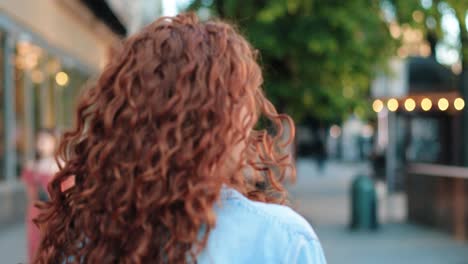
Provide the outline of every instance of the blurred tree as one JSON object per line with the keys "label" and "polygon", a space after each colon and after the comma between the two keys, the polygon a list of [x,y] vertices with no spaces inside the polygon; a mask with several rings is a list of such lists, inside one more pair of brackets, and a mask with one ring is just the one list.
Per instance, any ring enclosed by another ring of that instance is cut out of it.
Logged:
{"label": "blurred tree", "polygon": [[[445,15],[452,15],[455,19],[458,27],[459,35],[459,44],[457,48],[460,55],[460,61],[462,65],[462,69],[466,69],[468,66],[468,24],[468,0],[385,0],[383,1],[391,5],[395,17],[394,18],[397,23],[410,25],[411,27],[421,29],[425,34],[426,38],[431,44],[433,49],[437,43],[444,40],[445,35],[450,34],[448,29],[444,30],[442,26],[442,17]],[[454,28],[449,31],[453,32]]]}
{"label": "blurred tree", "polygon": [[[437,44],[443,44],[457,50],[459,57],[459,62],[455,63],[452,67],[455,71],[459,73],[459,89],[464,98],[468,98],[468,0],[414,0],[410,1],[406,0],[385,0],[391,7],[395,16],[394,19],[400,24],[407,24],[412,27],[421,29],[425,34],[426,38],[431,45],[433,54]],[[468,139],[463,136],[462,164],[468,165]],[[443,28],[443,17],[450,16],[456,23],[458,28]],[[463,113],[462,134],[468,134],[468,110],[466,107]],[[458,30],[458,40],[454,43],[444,43],[449,36]]]}
{"label": "blurred tree", "polygon": [[368,96],[370,83],[376,73],[393,53],[395,46],[395,42],[390,35],[382,13],[380,0],[349,0],[345,1],[327,0],[260,0],[250,1],[228,0],[194,0],[188,9],[197,10],[201,16],[209,14],[220,17],[239,25],[240,29],[261,53],[261,63],[264,68],[265,80],[264,86],[267,94],[281,110],[290,114],[298,121],[305,117],[326,122],[338,122],[351,113],[365,117],[369,112]]}

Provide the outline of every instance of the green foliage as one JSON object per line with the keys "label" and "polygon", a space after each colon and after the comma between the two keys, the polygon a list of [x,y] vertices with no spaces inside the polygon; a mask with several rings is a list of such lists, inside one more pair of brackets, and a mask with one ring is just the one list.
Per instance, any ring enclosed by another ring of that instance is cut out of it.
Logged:
{"label": "green foliage", "polygon": [[354,111],[364,117],[370,112],[368,100],[370,83],[376,73],[386,62],[390,55],[394,54],[395,42],[390,36],[387,26],[383,19],[379,0],[255,0],[251,1],[229,0],[194,0],[190,8],[196,10],[202,8],[209,8],[213,14],[238,24],[242,32],[261,53],[261,63],[264,69],[266,93],[282,111],[286,111],[298,120],[306,116],[327,122],[338,122]]}
{"label": "green foliage", "polygon": [[[462,62],[465,71],[468,66],[468,26],[465,21],[468,14],[468,0],[437,0],[427,1],[431,5],[425,6],[421,3],[424,1],[412,0],[384,0],[393,7],[397,22],[401,24],[407,24],[420,29],[426,34],[426,36],[431,34],[436,38],[435,41],[440,41],[446,32],[442,30],[441,24],[443,13],[452,12],[457,20],[460,31],[459,39],[460,41],[460,51],[462,55]],[[415,12],[419,12],[423,15],[421,21],[415,17]]]}

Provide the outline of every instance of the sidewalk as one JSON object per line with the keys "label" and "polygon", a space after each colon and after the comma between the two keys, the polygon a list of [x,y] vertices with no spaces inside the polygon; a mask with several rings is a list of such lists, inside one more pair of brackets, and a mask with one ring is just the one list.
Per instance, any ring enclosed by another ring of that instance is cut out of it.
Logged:
{"label": "sidewalk", "polygon": [[[291,192],[293,204],[312,224],[322,242],[329,264],[468,264],[468,244],[457,242],[449,235],[418,226],[399,223],[384,223],[378,232],[351,232],[346,228],[348,221],[348,186],[355,174],[368,172],[367,164],[328,163],[323,174],[318,173],[314,163],[310,161],[300,160],[298,164],[298,180],[296,185],[289,188]],[[7,229],[0,229],[0,263],[12,264],[21,263],[26,263],[26,251],[25,230],[22,222]]]}
{"label": "sidewalk", "polygon": [[25,227],[23,223],[19,223],[4,229],[0,229],[0,263],[11,264],[26,263],[27,257]]}
{"label": "sidewalk", "polygon": [[468,245],[454,240],[448,234],[437,232],[427,228],[403,223],[384,223],[377,232],[352,232],[347,229],[349,210],[349,185],[356,174],[369,172],[366,164],[328,163],[323,173],[319,173],[314,163],[310,161],[300,160],[297,165],[298,171],[298,177],[296,185],[289,188],[292,196],[293,204],[299,212],[311,222],[323,245],[329,264],[392,264],[396,263],[403,264],[468,264]]}

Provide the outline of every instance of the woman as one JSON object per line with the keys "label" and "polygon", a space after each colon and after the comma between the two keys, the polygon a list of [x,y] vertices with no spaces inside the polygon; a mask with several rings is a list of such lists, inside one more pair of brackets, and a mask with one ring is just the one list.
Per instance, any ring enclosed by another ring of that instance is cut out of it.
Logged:
{"label": "woman", "polygon": [[[283,178],[294,170],[289,157],[283,150],[292,142],[292,135],[284,139],[282,124],[293,125],[289,117],[279,114],[261,92],[262,77],[260,68],[255,60],[256,52],[230,25],[218,21],[198,22],[194,14],[185,14],[170,18],[161,18],[124,42],[120,50],[115,54],[95,85],[80,100],[77,111],[77,123],[74,129],[64,135],[59,150],[60,157],[66,162],[49,187],[52,201],[42,205],[43,212],[37,220],[45,232],[36,263],[62,263],[66,260],[80,263],[325,263],[321,247],[312,229],[304,219],[287,207],[278,204],[285,203],[286,194],[281,184]],[[263,130],[258,131],[253,129],[262,114],[276,127],[275,135],[269,135]]]}
{"label": "woman", "polygon": [[56,145],[56,140],[53,131],[45,129],[42,129],[38,134],[36,144],[38,159],[27,163],[22,172],[22,179],[25,184],[28,201],[26,216],[27,237],[28,247],[28,256],[29,262],[32,262],[40,242],[40,236],[39,229],[33,224],[33,219],[37,217],[39,213],[38,209],[33,205],[38,201],[44,201],[48,200],[47,189],[46,191],[47,185],[57,171],[58,169],[53,156]]}

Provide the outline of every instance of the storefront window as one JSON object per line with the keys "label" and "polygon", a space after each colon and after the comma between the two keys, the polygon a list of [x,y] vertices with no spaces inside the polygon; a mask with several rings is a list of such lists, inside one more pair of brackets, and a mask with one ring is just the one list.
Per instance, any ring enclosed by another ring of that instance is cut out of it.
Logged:
{"label": "storefront window", "polygon": [[59,121],[61,129],[67,128],[72,126],[75,118],[74,113],[77,98],[81,90],[85,85],[88,79],[87,75],[83,73],[77,69],[73,68],[64,68],[62,72],[59,73],[56,77],[56,81],[62,82],[61,84],[57,82],[58,94],[60,97],[59,103],[60,115]]}
{"label": "storefront window", "polygon": [[[17,41],[15,53],[14,86],[14,143],[16,162],[15,166],[17,175],[20,175],[25,163],[36,158],[35,143],[36,134],[43,128],[52,129],[62,131],[73,124],[73,112],[78,94],[89,77],[74,67],[65,67],[58,58],[50,54],[44,49],[28,41]],[[3,139],[3,113],[0,118],[0,135]],[[0,92],[0,111],[3,111],[3,96]],[[0,148],[1,152],[0,157],[3,161],[3,148],[1,143]],[[0,73],[0,81],[3,77]]]}
{"label": "storefront window", "polygon": [[408,161],[415,162],[421,162],[434,163],[438,162],[440,158],[441,148],[439,123],[437,119],[433,118],[425,118],[419,117],[412,120],[411,119],[410,143],[407,150],[407,155]]}
{"label": "storefront window", "polygon": [[61,66],[59,60],[53,56],[49,56],[46,61],[45,69],[45,73],[46,77],[41,87],[42,97],[42,107],[43,113],[41,117],[42,119],[42,127],[50,129],[55,129],[57,126],[57,115],[59,110],[57,107],[57,90],[56,86],[55,77],[56,73],[60,71]]}
{"label": "storefront window", "polygon": [[17,160],[16,169],[17,175],[19,175],[24,164],[29,160],[33,160],[35,155],[34,147],[35,113],[34,115],[35,105],[35,95],[34,84],[31,77],[39,67],[42,54],[42,49],[35,45],[25,41],[19,41],[16,46],[15,66],[15,120],[16,118],[14,133]]}

